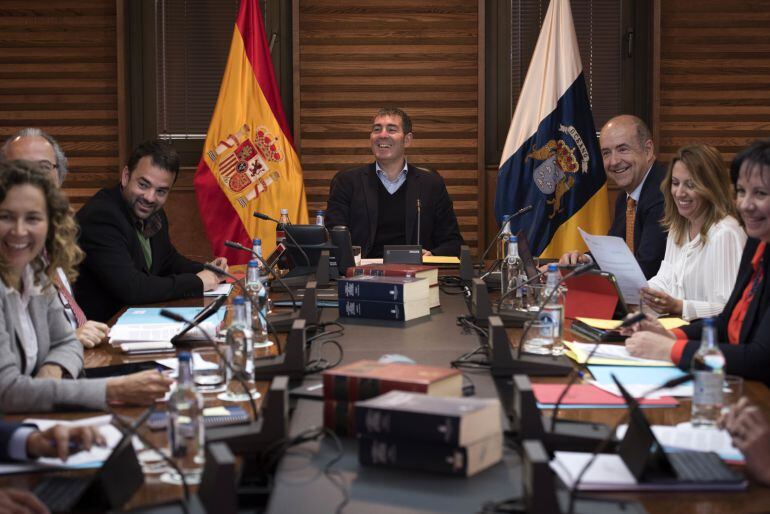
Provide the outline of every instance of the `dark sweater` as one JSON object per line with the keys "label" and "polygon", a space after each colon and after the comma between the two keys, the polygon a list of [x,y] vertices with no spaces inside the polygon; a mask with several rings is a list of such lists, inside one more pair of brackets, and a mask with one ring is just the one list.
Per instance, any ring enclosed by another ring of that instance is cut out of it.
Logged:
{"label": "dark sweater", "polygon": [[377,217],[377,228],[373,248],[368,257],[377,258],[383,257],[385,245],[400,245],[407,244],[406,239],[406,190],[405,183],[401,185],[397,191],[391,195],[379,179],[377,190],[379,211]]}

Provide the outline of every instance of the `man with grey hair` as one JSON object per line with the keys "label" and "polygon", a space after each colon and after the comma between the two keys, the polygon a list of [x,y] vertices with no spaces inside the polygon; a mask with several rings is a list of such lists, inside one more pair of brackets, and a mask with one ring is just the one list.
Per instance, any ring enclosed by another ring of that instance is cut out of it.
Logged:
{"label": "man with grey hair", "polygon": [[[0,149],[0,158],[8,160],[23,160],[35,162],[42,168],[52,174],[52,178],[60,187],[67,173],[67,158],[58,143],[54,138],[37,128],[25,128],[18,132],[6,141]],[[106,324],[92,320],[87,320],[84,313],[73,297],[71,285],[62,270],[58,268],[55,283],[59,297],[64,307],[65,314],[75,330],[78,340],[87,348],[97,345],[108,335],[109,328]]]}

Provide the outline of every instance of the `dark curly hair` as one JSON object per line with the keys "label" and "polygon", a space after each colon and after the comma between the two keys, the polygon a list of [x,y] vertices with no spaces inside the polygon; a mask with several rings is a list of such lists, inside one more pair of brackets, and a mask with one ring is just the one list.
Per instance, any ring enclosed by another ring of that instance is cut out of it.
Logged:
{"label": "dark curly hair", "polygon": [[[46,256],[40,255],[31,263],[36,276],[42,271],[52,283],[57,268],[61,267],[70,281],[74,281],[77,276],[76,266],[84,259],[84,253],[76,244],[77,228],[68,200],[48,173],[34,163],[28,161],[16,160],[12,161],[0,162],[0,203],[4,202],[9,191],[15,186],[30,185],[39,189],[44,195],[48,220],[48,230],[45,242],[45,250]],[[4,257],[0,254],[0,276],[7,285],[10,279],[10,272],[8,264]]]}

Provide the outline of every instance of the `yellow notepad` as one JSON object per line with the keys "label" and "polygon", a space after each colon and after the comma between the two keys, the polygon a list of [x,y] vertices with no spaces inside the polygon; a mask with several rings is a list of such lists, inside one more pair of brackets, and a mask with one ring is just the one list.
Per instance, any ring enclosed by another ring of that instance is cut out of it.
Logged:
{"label": "yellow notepad", "polygon": [[460,261],[458,257],[452,256],[423,256],[422,258],[423,264],[445,264],[452,265],[454,264],[459,265]]}
{"label": "yellow notepad", "polygon": [[[621,320],[611,320],[581,317],[577,317],[578,320],[592,327],[603,330],[613,330],[618,328],[622,322]],[[664,318],[658,318],[658,320],[665,329],[669,330],[690,324],[681,318],[669,317]]]}

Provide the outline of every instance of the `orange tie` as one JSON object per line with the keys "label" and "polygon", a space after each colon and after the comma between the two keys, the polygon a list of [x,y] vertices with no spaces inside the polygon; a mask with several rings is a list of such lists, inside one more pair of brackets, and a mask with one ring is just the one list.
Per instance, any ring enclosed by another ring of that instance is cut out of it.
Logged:
{"label": "orange tie", "polygon": [[633,255],[634,252],[634,230],[636,210],[636,206],[637,202],[632,197],[628,196],[626,204],[626,227],[625,238],[628,246]]}

